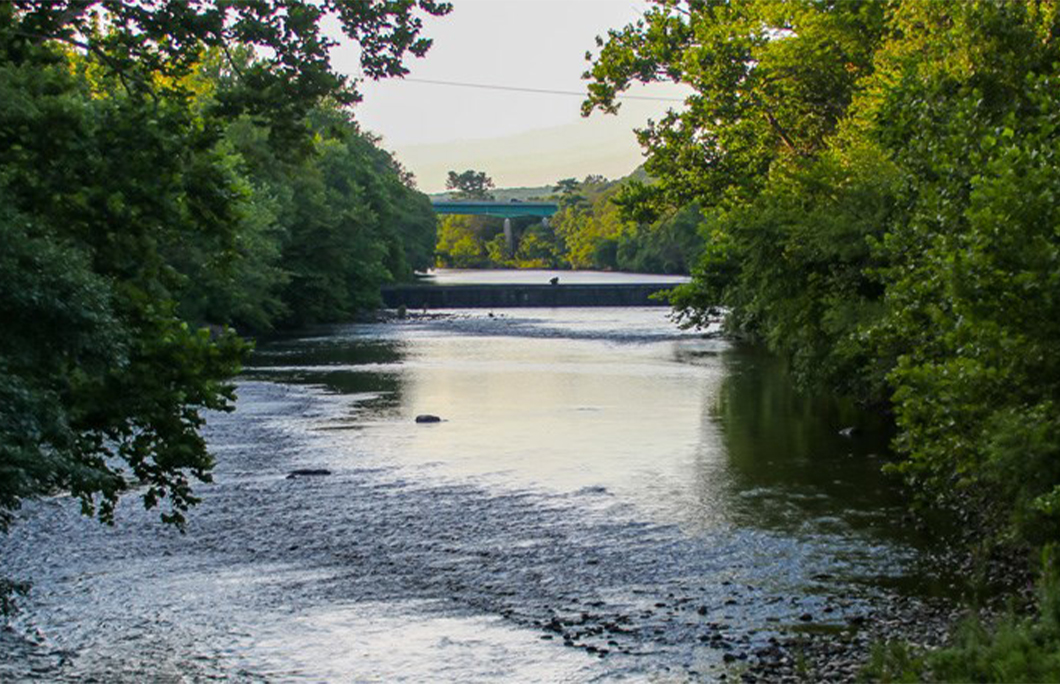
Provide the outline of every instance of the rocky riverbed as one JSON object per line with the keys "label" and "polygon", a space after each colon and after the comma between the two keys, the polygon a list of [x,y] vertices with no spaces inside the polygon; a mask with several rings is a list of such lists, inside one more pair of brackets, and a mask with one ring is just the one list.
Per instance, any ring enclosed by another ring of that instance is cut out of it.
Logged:
{"label": "rocky riverbed", "polygon": [[[847,417],[765,439],[761,430],[775,426],[789,397],[762,383],[745,357],[728,357],[724,343],[668,333],[653,340],[649,320],[494,320],[482,319],[413,321],[406,325],[362,325],[272,345],[239,385],[239,411],[211,416],[206,435],[218,459],[215,484],[205,485],[185,535],[164,528],[131,497],[120,506],[114,529],[83,519],[73,504],[56,497],[25,508],[0,551],[5,573],[34,582],[23,613],[1,636],[0,680],[8,681],[603,681],[848,681],[872,642],[896,633],[933,644],[950,616],[921,589],[935,571],[899,521],[901,501],[882,489],[870,445],[834,436]],[[746,398],[770,396],[769,421],[743,413]],[[438,423],[416,424],[416,415],[441,415]]]}

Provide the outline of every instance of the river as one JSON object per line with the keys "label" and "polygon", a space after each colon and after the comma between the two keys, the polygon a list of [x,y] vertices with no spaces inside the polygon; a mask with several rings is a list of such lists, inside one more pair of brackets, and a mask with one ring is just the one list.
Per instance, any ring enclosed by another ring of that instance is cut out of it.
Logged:
{"label": "river", "polygon": [[[121,504],[114,529],[83,519],[70,501],[57,497],[27,505],[0,551],[5,574],[34,583],[0,663],[3,681],[351,681],[554,682],[715,680],[782,633],[845,628],[896,597],[930,595],[939,581],[923,568],[931,549],[905,521],[905,503],[879,470],[886,453],[887,433],[868,417],[828,399],[799,397],[772,360],[716,337],[677,329],[662,308],[453,311],[387,322],[331,326],[263,342],[239,382],[236,412],[210,415],[205,435],[217,459],[214,484],[198,486],[204,501],[192,512],[186,535],[164,529],[130,497]],[[330,476],[287,478],[297,468],[325,468]],[[417,425],[419,414],[436,414],[442,422]]]}

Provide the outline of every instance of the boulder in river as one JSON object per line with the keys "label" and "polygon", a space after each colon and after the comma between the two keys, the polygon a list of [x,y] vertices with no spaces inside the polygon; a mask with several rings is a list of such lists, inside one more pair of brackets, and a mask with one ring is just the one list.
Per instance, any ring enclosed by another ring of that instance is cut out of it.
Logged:
{"label": "boulder in river", "polygon": [[436,423],[441,422],[441,418],[435,415],[427,414],[416,415],[415,422],[418,423]]}
{"label": "boulder in river", "polygon": [[294,479],[299,477],[314,476],[326,476],[332,474],[330,470],[319,468],[305,468],[303,469],[295,469],[288,474],[287,479]]}

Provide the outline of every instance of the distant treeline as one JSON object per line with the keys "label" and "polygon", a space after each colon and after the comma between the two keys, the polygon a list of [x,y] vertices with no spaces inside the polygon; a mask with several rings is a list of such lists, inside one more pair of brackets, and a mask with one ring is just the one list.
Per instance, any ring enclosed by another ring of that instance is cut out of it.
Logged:
{"label": "distant treeline", "polygon": [[628,178],[610,181],[600,176],[587,176],[582,182],[572,178],[559,181],[552,191],[534,199],[559,203],[560,210],[544,224],[540,219],[524,218],[512,220],[514,243],[510,252],[503,231],[503,220],[491,217],[454,215],[440,217],[436,250],[438,266],[462,268],[545,268],[613,270],[686,275],[704,247],[704,238],[697,233],[703,218],[695,202],[650,222],[640,222],[623,216],[614,201],[632,178],[643,178],[643,171]]}

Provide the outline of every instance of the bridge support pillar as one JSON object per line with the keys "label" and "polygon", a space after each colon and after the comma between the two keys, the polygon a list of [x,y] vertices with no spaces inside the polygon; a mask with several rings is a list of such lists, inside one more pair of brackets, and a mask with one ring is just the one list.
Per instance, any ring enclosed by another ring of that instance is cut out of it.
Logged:
{"label": "bridge support pillar", "polygon": [[514,256],[512,227],[510,218],[504,218],[504,234],[508,256]]}

